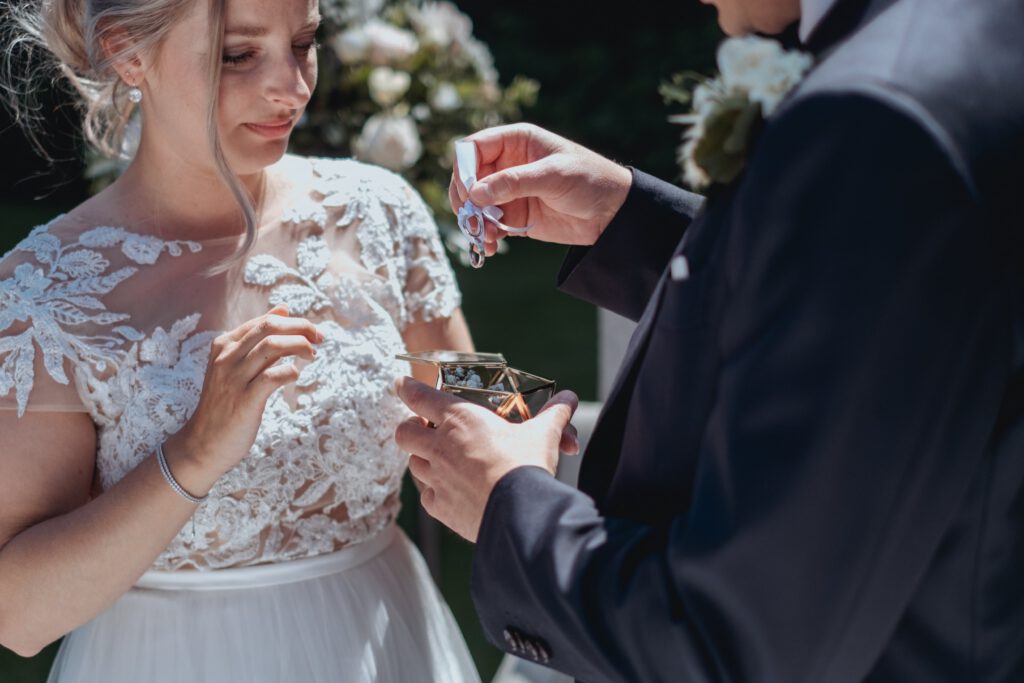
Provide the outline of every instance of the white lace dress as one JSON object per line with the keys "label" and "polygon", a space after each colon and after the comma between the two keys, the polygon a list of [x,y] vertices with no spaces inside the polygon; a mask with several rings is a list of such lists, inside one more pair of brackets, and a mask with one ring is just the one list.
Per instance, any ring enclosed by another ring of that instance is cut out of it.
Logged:
{"label": "white lace dress", "polygon": [[478,677],[461,636],[414,546],[394,527],[406,457],[394,444],[393,429],[408,413],[393,391],[393,379],[410,371],[395,355],[404,351],[401,331],[412,322],[451,315],[461,299],[433,222],[423,202],[398,175],[352,161],[285,158],[271,171],[288,181],[284,215],[263,229],[248,257],[223,273],[209,271],[238,245],[237,237],[199,241],[175,241],[170,226],[82,226],[67,218],[39,227],[0,261],[0,409],[88,412],[97,428],[96,487],[109,489],[186,423],[199,401],[212,338],[280,303],[314,322],[325,337],[314,362],[300,362],[300,380],[272,395],[250,454],[224,477],[139,583],[111,608],[65,638],[50,678],[57,681],[249,681],[477,681]]}

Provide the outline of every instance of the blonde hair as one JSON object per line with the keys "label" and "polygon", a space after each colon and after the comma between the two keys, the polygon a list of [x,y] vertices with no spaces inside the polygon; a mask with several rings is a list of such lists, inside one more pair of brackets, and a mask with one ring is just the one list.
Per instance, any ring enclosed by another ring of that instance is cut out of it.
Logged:
{"label": "blonde hair", "polygon": [[[2,38],[4,63],[0,72],[0,85],[5,103],[36,149],[48,157],[39,135],[43,120],[35,94],[58,82],[69,87],[82,114],[82,130],[86,140],[108,158],[124,158],[123,144],[134,106],[128,97],[128,89],[113,65],[147,53],[155,54],[171,28],[198,0],[32,0],[28,2],[0,1],[0,9],[5,15]],[[256,218],[253,200],[224,157],[217,130],[217,110],[224,28],[224,0],[209,0],[211,39],[207,125],[209,143],[216,168],[239,205],[246,228],[245,243],[235,256],[214,268],[223,271],[247,252],[255,240]],[[121,37],[129,40],[104,40]]]}

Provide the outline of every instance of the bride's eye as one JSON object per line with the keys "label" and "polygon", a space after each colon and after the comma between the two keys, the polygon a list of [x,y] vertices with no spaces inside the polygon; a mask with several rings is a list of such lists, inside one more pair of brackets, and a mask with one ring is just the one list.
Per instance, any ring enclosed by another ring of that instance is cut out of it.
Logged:
{"label": "bride's eye", "polygon": [[307,54],[315,51],[320,48],[320,43],[314,40],[309,41],[304,41],[293,45],[294,50],[301,54]]}
{"label": "bride's eye", "polygon": [[240,65],[246,62],[254,56],[254,51],[247,51],[239,54],[231,54],[225,53],[222,57],[222,62],[224,65],[235,66]]}

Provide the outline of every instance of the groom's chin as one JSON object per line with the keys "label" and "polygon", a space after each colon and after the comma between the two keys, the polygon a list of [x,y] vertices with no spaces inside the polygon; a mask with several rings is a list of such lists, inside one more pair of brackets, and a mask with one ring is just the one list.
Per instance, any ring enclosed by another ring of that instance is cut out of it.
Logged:
{"label": "groom's chin", "polygon": [[757,33],[771,35],[781,34],[800,17],[800,9],[799,0],[771,0],[767,2],[760,0],[701,0],[701,2],[715,6],[718,14],[718,24],[722,31],[730,37],[738,37]]}
{"label": "groom's chin", "polygon": [[717,13],[717,18],[719,27],[727,36],[736,37],[747,35],[753,32],[753,27],[740,17],[735,10],[729,3],[718,0],[700,0],[716,7]]}

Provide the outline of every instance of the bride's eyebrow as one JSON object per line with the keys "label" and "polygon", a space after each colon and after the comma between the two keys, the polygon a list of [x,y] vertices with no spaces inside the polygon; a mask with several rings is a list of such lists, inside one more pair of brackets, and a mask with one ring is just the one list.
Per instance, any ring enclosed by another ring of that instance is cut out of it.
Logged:
{"label": "bride's eyebrow", "polygon": [[253,38],[265,36],[269,31],[266,27],[258,26],[241,25],[228,28],[225,32],[225,35],[235,35]]}
{"label": "bride's eyebrow", "polygon": [[[230,27],[225,31],[225,35],[230,36],[239,36],[251,38],[263,37],[269,33],[269,29],[264,26],[244,25]],[[318,18],[301,28],[299,32],[314,31],[320,27],[321,20]]]}

